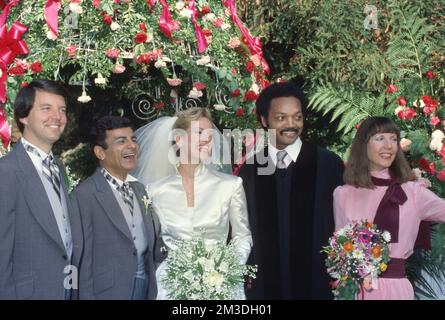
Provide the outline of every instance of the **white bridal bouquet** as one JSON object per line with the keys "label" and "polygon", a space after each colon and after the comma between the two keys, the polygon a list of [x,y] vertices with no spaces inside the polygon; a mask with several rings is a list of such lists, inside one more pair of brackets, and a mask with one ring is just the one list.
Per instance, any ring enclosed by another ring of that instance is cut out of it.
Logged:
{"label": "white bridal bouquet", "polygon": [[243,290],[244,278],[246,276],[255,277],[256,267],[238,263],[240,262],[233,243],[226,244],[221,242],[207,243],[202,235],[196,235],[191,240],[177,241],[177,249],[170,251],[166,261],[166,271],[164,275],[160,280],[169,293],[169,298],[177,300],[223,300],[240,299],[240,290]]}

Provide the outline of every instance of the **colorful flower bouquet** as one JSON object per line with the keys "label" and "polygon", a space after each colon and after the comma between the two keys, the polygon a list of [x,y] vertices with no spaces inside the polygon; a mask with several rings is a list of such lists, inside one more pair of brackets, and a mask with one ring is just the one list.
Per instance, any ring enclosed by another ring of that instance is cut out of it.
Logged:
{"label": "colorful flower bouquet", "polygon": [[328,273],[336,280],[332,284],[334,297],[339,300],[351,300],[355,299],[359,291],[364,289],[368,283],[376,283],[377,277],[386,270],[389,259],[389,249],[388,244],[391,238],[390,233],[386,231],[381,232],[376,225],[368,222],[365,220],[360,223],[350,224],[335,232],[333,236],[329,239],[329,245],[323,248],[322,252],[327,252],[327,257],[325,261]]}
{"label": "colorful flower bouquet", "polygon": [[169,293],[169,298],[177,300],[224,300],[241,299],[243,295],[245,276],[255,277],[256,267],[238,263],[240,262],[233,243],[226,244],[221,242],[209,243],[201,236],[195,236],[191,240],[179,241],[177,249],[170,251],[166,261],[166,270],[165,275],[161,277],[161,281]]}

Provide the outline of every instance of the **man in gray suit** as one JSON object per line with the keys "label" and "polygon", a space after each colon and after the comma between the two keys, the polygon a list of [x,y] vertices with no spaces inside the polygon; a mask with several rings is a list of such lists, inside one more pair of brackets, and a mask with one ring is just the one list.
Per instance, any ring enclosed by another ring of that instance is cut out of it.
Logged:
{"label": "man in gray suit", "polygon": [[60,137],[67,123],[65,90],[58,83],[47,80],[35,80],[18,92],[14,106],[14,117],[22,136],[10,153],[0,159],[0,299],[72,299],[77,297],[77,271],[82,251],[83,241],[80,217],[77,210],[70,201],[63,177],[64,168],[61,162],[54,158],[51,150],[53,145]]}
{"label": "man in gray suit", "polygon": [[99,166],[94,174],[78,186],[74,192],[80,211],[84,228],[85,244],[84,257],[80,273],[80,299],[130,299],[134,300],[155,299],[157,292],[155,276],[154,256],[159,230],[159,224],[146,202],[147,198],[144,186],[129,174],[136,166],[139,148],[133,131],[131,122],[125,118],[113,116],[106,116],[98,120],[96,125],[91,131],[91,143],[94,154],[99,162]]}

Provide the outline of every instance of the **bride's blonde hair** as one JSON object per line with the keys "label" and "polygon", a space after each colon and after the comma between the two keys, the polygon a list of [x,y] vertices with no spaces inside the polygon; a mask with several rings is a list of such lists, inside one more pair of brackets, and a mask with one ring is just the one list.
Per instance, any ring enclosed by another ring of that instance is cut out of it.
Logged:
{"label": "bride's blonde hair", "polygon": [[212,117],[210,111],[206,108],[197,107],[193,107],[179,112],[175,115],[177,119],[173,125],[173,129],[179,129],[186,130],[190,128],[192,122],[195,121],[199,121],[202,117],[206,118],[212,122]]}

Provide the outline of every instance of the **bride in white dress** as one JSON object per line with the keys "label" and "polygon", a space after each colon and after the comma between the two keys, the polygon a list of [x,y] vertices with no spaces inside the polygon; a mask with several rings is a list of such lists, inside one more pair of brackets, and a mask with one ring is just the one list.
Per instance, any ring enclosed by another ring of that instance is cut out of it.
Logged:
{"label": "bride in white dress", "polygon": [[[148,194],[152,202],[152,206],[161,223],[161,236],[168,250],[175,250],[175,240],[188,240],[197,232],[204,231],[205,240],[209,242],[228,241],[229,227],[231,227],[231,239],[234,243],[241,264],[245,264],[251,250],[252,240],[248,219],[246,200],[241,178],[222,172],[220,147],[223,137],[213,126],[209,110],[202,108],[192,108],[177,113],[177,117],[167,117],[161,118],[137,130],[136,134],[140,147],[140,163],[134,174],[140,181],[148,186]],[[158,299],[168,299],[168,293],[159,280],[165,271],[165,261],[157,268]],[[241,285],[236,295],[239,299],[245,299],[244,290]],[[225,157],[228,157],[226,148]]]}

